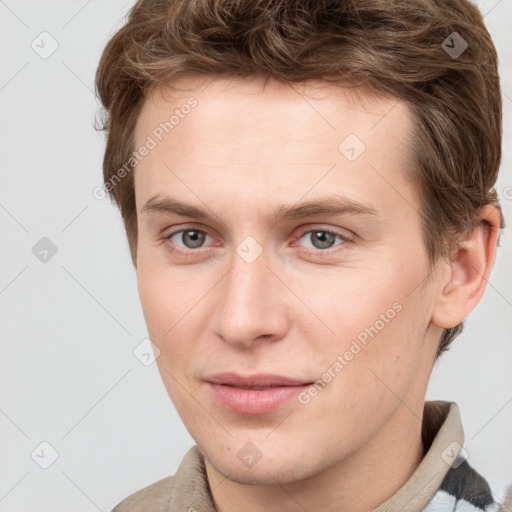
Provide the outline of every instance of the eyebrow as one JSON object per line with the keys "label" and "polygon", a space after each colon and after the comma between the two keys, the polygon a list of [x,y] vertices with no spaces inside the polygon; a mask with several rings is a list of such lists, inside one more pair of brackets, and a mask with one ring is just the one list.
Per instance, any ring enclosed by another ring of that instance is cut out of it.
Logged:
{"label": "eyebrow", "polygon": [[[343,215],[364,215],[379,216],[377,210],[369,205],[360,202],[342,195],[331,195],[326,197],[304,202],[290,206],[286,205],[282,205],[272,214],[265,219],[276,224],[288,220],[295,220],[320,215],[328,215],[332,216]],[[171,197],[156,195],[147,201],[141,209],[141,214],[149,214],[153,213],[162,214],[174,214],[199,219],[209,219],[215,217],[225,224],[221,218],[206,207],[186,203]]]}

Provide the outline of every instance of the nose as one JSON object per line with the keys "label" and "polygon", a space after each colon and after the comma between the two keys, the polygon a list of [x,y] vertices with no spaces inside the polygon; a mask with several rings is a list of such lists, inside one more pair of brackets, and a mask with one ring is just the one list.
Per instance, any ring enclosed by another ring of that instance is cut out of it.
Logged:
{"label": "nose", "polygon": [[289,297],[289,292],[283,284],[284,277],[278,278],[279,270],[269,268],[269,260],[264,251],[257,259],[251,262],[245,259],[234,252],[231,262],[231,269],[216,289],[217,293],[217,305],[212,322],[214,333],[225,342],[239,348],[248,348],[258,341],[275,341],[284,338],[289,326],[289,311],[287,301]]}

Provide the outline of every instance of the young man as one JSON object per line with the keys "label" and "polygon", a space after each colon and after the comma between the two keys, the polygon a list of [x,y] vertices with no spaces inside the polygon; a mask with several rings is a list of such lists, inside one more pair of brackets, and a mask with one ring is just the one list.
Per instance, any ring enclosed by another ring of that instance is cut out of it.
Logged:
{"label": "young man", "polygon": [[480,301],[492,268],[502,218],[494,187],[501,158],[501,102],[496,52],[478,10],[466,0],[305,1],[141,0],[131,10],[127,24],[107,44],[97,74],[97,88],[105,110],[108,136],[104,162],[105,189],[120,208],[126,226],[142,307],[163,382],[180,416],[197,444],[187,453],[176,474],[131,495],[114,509],[119,512],[132,511],[404,511],[499,510],[487,481],[461,455],[464,436],[456,403],[424,401],[433,364],[461,330],[462,322]]}

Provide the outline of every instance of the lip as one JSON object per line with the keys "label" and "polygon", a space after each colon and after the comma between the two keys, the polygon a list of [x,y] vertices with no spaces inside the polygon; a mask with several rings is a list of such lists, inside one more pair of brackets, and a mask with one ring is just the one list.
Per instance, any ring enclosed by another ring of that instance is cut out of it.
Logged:
{"label": "lip", "polygon": [[283,406],[312,384],[303,380],[272,374],[260,374],[248,376],[243,376],[232,373],[223,373],[206,377],[205,381],[214,400],[225,408],[239,414],[254,415],[260,415],[272,412]]}

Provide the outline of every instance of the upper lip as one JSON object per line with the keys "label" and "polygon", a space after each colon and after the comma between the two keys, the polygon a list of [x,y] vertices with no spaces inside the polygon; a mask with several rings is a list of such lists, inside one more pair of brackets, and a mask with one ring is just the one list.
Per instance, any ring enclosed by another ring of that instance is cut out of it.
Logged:
{"label": "upper lip", "polygon": [[242,376],[234,373],[221,373],[209,376],[205,379],[207,382],[239,387],[270,387],[293,386],[302,386],[311,382],[273,374],[259,374]]}

